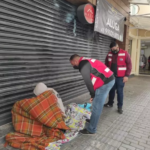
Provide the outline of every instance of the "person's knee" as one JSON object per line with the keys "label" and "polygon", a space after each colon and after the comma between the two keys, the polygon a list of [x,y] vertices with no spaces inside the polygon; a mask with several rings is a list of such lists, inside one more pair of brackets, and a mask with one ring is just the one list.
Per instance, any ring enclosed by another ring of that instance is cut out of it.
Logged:
{"label": "person's knee", "polygon": [[92,106],[92,112],[96,112],[96,113],[100,111],[103,107],[103,104],[97,105],[99,104]]}
{"label": "person's knee", "polygon": [[96,105],[92,106],[93,111],[98,111],[98,107],[99,106]]}
{"label": "person's knee", "polygon": [[118,88],[117,90],[117,94],[123,94],[123,88]]}

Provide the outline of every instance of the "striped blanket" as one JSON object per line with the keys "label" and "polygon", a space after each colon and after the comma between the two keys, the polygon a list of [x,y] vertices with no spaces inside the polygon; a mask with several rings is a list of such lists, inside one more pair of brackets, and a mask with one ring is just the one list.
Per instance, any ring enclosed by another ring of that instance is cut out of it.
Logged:
{"label": "striped blanket", "polygon": [[45,147],[50,143],[61,139],[65,139],[65,135],[63,134],[62,130],[69,130],[70,128],[66,126],[64,121],[63,118],[62,113],[60,109],[57,105],[57,99],[53,93],[52,91],[47,91],[34,98],[21,100],[15,103],[12,109],[12,121],[14,128],[16,132],[7,134],[6,137],[6,143],[15,148],[18,148],[22,150],[45,150]]}

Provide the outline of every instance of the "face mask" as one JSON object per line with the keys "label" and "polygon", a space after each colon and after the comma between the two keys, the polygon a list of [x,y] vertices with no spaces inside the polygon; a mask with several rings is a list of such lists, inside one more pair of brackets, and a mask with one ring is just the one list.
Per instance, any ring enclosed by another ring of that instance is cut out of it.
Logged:
{"label": "face mask", "polygon": [[113,54],[117,54],[118,52],[118,50],[116,48],[115,50],[111,50]]}
{"label": "face mask", "polygon": [[74,69],[79,69],[79,67],[77,66],[73,66]]}

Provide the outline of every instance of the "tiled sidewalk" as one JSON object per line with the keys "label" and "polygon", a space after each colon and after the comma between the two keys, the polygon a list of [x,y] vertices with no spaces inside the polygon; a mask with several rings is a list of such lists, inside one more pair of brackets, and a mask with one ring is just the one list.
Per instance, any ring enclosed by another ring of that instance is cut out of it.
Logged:
{"label": "tiled sidewalk", "polygon": [[[62,146],[61,150],[150,150],[150,77],[132,77],[126,85],[125,89],[124,108],[124,113],[121,115],[117,113],[117,109],[116,102],[113,108],[104,108],[98,127],[97,134],[88,136],[80,135],[75,139],[69,143]],[[7,149],[12,150],[12,148],[8,147],[7,146]],[[6,150],[6,148],[2,148],[4,149]]]}
{"label": "tiled sidewalk", "polygon": [[73,141],[67,144],[62,147],[62,150],[150,150],[150,77],[135,77],[130,79],[125,88],[124,108],[124,112],[123,115],[119,115],[116,111],[117,106],[115,105],[114,104],[114,108],[104,108],[98,127],[98,130],[96,135],[88,136],[80,135]]}

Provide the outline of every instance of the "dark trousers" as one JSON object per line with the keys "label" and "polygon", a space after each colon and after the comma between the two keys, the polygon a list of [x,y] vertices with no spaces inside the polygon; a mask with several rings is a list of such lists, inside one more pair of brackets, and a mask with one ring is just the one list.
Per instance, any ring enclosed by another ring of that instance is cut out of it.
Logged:
{"label": "dark trousers", "polygon": [[149,71],[150,69],[150,61],[149,63]]}
{"label": "dark trousers", "polygon": [[118,108],[122,108],[123,104],[123,91],[125,83],[124,85],[123,80],[123,78],[120,78],[116,77],[115,82],[115,83],[109,94],[109,102],[107,102],[111,105],[113,105],[115,96],[115,92],[117,91],[117,95],[118,105],[117,103],[118,107]]}

